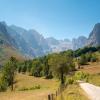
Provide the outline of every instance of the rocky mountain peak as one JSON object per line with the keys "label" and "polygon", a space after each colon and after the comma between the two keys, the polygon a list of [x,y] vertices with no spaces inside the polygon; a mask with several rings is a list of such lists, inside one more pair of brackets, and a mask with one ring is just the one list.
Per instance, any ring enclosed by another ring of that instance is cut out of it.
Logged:
{"label": "rocky mountain peak", "polygon": [[95,24],[95,25],[92,31],[89,36],[88,40],[87,45],[93,46],[97,46],[100,45],[100,23],[99,23]]}

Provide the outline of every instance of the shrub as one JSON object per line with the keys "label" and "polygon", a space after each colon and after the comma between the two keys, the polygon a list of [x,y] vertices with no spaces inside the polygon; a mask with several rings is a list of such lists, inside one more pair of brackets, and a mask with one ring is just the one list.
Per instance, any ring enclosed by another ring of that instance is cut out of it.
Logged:
{"label": "shrub", "polygon": [[71,78],[67,79],[67,84],[73,84],[75,82],[74,78]]}
{"label": "shrub", "polygon": [[26,91],[30,89],[24,87],[20,89],[18,90],[20,91]]}
{"label": "shrub", "polygon": [[34,86],[30,88],[29,89],[29,90],[40,89],[41,88],[40,85],[36,85],[38,86]]}
{"label": "shrub", "polygon": [[48,79],[52,79],[53,77],[52,72],[51,72],[44,78]]}
{"label": "shrub", "polygon": [[0,92],[6,91],[7,87],[7,82],[6,81],[1,79],[0,82]]}
{"label": "shrub", "polygon": [[40,89],[40,85],[37,85],[36,87],[35,85],[35,89]]}
{"label": "shrub", "polygon": [[82,80],[88,82],[89,74],[81,72],[82,71],[77,71],[79,72],[76,72],[74,77],[75,77],[76,80]]}
{"label": "shrub", "polygon": [[92,55],[91,60],[91,62],[96,62],[97,60],[96,56],[94,55]]}
{"label": "shrub", "polygon": [[86,53],[88,54],[85,54],[87,61],[90,62],[92,57],[92,54],[90,53]]}
{"label": "shrub", "polygon": [[22,87],[24,88],[19,89],[19,91],[26,91],[31,90],[40,89],[41,88],[40,85],[38,85],[28,88]]}
{"label": "shrub", "polygon": [[86,55],[81,55],[79,62],[80,65],[84,65],[87,64],[88,61],[87,60]]}

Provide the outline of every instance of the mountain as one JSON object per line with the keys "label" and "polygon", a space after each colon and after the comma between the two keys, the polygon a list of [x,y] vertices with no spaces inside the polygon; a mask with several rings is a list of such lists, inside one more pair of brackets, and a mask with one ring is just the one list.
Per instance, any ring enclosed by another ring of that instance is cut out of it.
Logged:
{"label": "mountain", "polygon": [[[9,26],[4,22],[0,22],[0,48],[5,48],[0,50],[2,51],[3,49],[3,51],[7,50],[8,47],[9,49],[8,51],[15,52],[12,54],[16,53],[15,54],[21,55],[25,57],[32,58],[45,55],[49,53],[56,52],[67,51],[65,50],[71,49],[75,50],[79,48],[81,48],[88,45],[95,46],[100,45],[100,23],[97,23],[94,27],[91,33],[90,34],[88,40],[86,37],[82,36],[81,36],[77,38],[72,39],[72,41],[71,41],[67,39],[62,40],[58,40],[52,37],[45,38],[45,37],[35,30],[33,29],[27,30],[23,28],[13,25]],[[3,54],[5,55],[5,51]],[[12,53],[7,52],[10,54]]]}
{"label": "mountain", "polygon": [[85,46],[87,42],[87,38],[85,36],[81,36],[76,39],[75,38],[72,40],[73,50],[77,50],[75,49],[81,48]]}
{"label": "mountain", "polygon": [[47,39],[46,37],[46,40],[49,46],[56,45],[60,44],[59,43],[59,40],[56,39],[52,37],[48,37]]}
{"label": "mountain", "polygon": [[14,56],[18,59],[23,60],[21,59],[25,59],[24,56],[25,55],[23,55],[15,48],[17,45],[15,39],[10,36],[6,28],[6,23],[4,22],[0,22],[0,65],[4,63],[9,57]]}
{"label": "mountain", "polygon": [[0,44],[3,45],[14,45],[15,44],[15,40],[9,35],[7,31],[5,22],[0,22]]}
{"label": "mountain", "polygon": [[25,41],[21,38],[22,37],[18,35],[15,31],[10,28],[8,27],[10,26],[6,26],[8,25],[4,22],[0,22],[0,46],[4,46],[8,47],[8,46],[15,49],[20,52],[22,53],[19,53],[23,55],[28,54],[29,51],[27,43],[24,47],[24,43]]}
{"label": "mountain", "polygon": [[16,31],[18,35],[19,34],[26,42],[27,43],[24,43],[28,45],[28,49],[29,47],[31,51],[32,50],[34,52],[35,56],[41,56],[48,53],[49,51],[50,53],[50,49],[44,37],[36,31],[34,30],[25,30],[25,29],[12,25],[14,26],[10,26],[10,28]]}
{"label": "mountain", "polygon": [[46,40],[48,44],[52,51],[53,52],[57,52],[64,51],[70,49],[72,49],[72,42],[71,41],[67,39],[63,40],[56,40],[55,38],[51,37],[50,38],[46,38]]}
{"label": "mountain", "polygon": [[20,52],[22,54],[27,57],[33,57],[31,58],[35,57],[42,56],[46,54],[51,50],[45,38],[40,34],[37,31],[33,30],[27,30],[20,27],[18,27],[13,25],[9,26],[4,22],[0,22],[0,43],[4,45],[8,45],[13,48],[14,48]]}
{"label": "mountain", "polygon": [[92,31],[89,36],[87,43],[87,45],[94,46],[100,46],[100,23],[99,23],[95,24],[95,25]]}
{"label": "mountain", "polygon": [[[82,38],[84,37],[77,38],[79,39],[73,39],[75,40],[71,41],[67,39],[62,40],[58,40],[52,37],[46,38],[45,38],[39,33],[35,30],[31,29],[32,30],[27,30],[23,28],[13,25],[9,26],[4,22],[0,22],[0,43],[2,43],[8,45],[13,48],[14,48],[18,51],[23,55],[27,57],[33,57],[31,58],[35,57],[42,56],[49,53],[56,52],[64,51],[70,49],[74,49],[72,48],[76,49],[81,47],[83,47],[81,46],[85,44],[85,39]],[[82,39],[82,43],[81,41]]]}
{"label": "mountain", "polygon": [[[53,52],[57,52],[64,51],[69,49],[73,49],[75,50],[79,48],[84,47],[84,44],[85,46],[87,40],[86,37],[82,36],[78,37],[80,38],[74,39],[72,40],[74,41],[71,41],[67,39],[62,40],[58,40],[52,37],[46,38],[45,38],[39,33],[35,30],[31,29],[33,30],[27,30],[23,28],[15,26],[16,25],[12,25],[9,27],[18,33],[16,34],[19,34],[26,42],[31,50],[32,51],[34,52],[35,56],[40,56]],[[23,44],[25,44],[24,42]],[[28,52],[27,54],[29,54]]]}

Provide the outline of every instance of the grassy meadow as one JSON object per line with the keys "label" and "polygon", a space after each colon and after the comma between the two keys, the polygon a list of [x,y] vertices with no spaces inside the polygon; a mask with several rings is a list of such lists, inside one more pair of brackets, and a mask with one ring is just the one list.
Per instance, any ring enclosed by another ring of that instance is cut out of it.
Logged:
{"label": "grassy meadow", "polygon": [[[55,79],[51,79],[49,80],[42,78],[44,77],[40,78],[36,78],[32,76],[30,76],[23,74],[17,74],[16,77],[16,81],[14,85],[14,90],[12,93],[9,88],[7,91],[8,92],[1,92],[0,95],[1,100],[47,100],[47,95],[50,93],[56,92],[54,91],[58,88],[59,84],[59,81]],[[39,86],[39,88],[34,88],[32,87],[37,87],[35,86]]]}
{"label": "grassy meadow", "polygon": [[[47,100],[47,98],[48,94],[55,93],[56,89],[57,90],[59,86],[59,81],[56,79],[52,79],[48,80],[43,78],[35,78],[35,77],[22,74],[17,74],[16,81],[16,83],[14,85],[14,90],[12,93],[9,88],[7,91],[8,92],[1,92],[0,95],[1,100]],[[62,94],[57,97],[57,100],[89,100],[86,96],[86,95],[82,89],[77,85],[79,84],[75,84],[71,85],[68,85],[67,87]],[[36,86],[40,86],[40,88],[32,89],[31,88]]]}
{"label": "grassy meadow", "polygon": [[[1,92],[0,95],[1,100],[47,100],[47,95],[51,93],[56,93],[54,92],[58,89],[59,85],[59,80],[55,79],[46,79],[43,77],[37,78],[33,76],[30,76],[26,74],[17,74],[15,79],[16,81],[14,85],[14,90],[12,93],[9,88],[7,91],[8,92]],[[89,100],[87,96],[84,92],[78,85],[79,84],[71,84],[73,85],[68,85],[67,87],[62,94],[57,97],[57,100]],[[94,85],[99,85],[100,87],[100,76],[99,71],[100,73],[100,67],[98,63],[91,63],[93,64],[86,65],[84,66],[88,66],[81,69],[80,70],[82,71],[90,74],[89,79],[89,83],[96,84]],[[40,86],[39,87],[39,88],[36,87]]]}
{"label": "grassy meadow", "polygon": [[59,81],[56,79],[50,79],[48,80],[42,77],[40,78],[41,77],[37,78],[33,76],[29,76],[24,74],[17,74],[15,86],[14,84],[15,88],[15,90],[20,90],[24,88],[29,88],[37,86],[41,87],[38,89],[41,90],[48,90],[52,91],[56,90],[59,85]]}

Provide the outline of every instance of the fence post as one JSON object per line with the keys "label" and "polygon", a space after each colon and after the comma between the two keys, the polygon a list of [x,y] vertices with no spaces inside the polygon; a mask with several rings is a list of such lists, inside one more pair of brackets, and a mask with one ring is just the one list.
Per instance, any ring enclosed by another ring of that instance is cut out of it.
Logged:
{"label": "fence post", "polygon": [[53,94],[51,94],[51,100],[53,100],[54,96],[53,98]]}
{"label": "fence post", "polygon": [[68,85],[62,85],[64,86],[60,86],[54,95],[53,93],[48,95],[48,100],[56,100],[58,95],[62,94],[61,95],[62,99],[63,100],[62,92],[64,91],[67,86]]}
{"label": "fence post", "polygon": [[50,93],[48,96],[48,100],[51,100]]}
{"label": "fence post", "polygon": [[58,93],[56,90],[56,98],[58,94]]}
{"label": "fence post", "polygon": [[60,93],[60,88],[58,88],[58,96]]}

